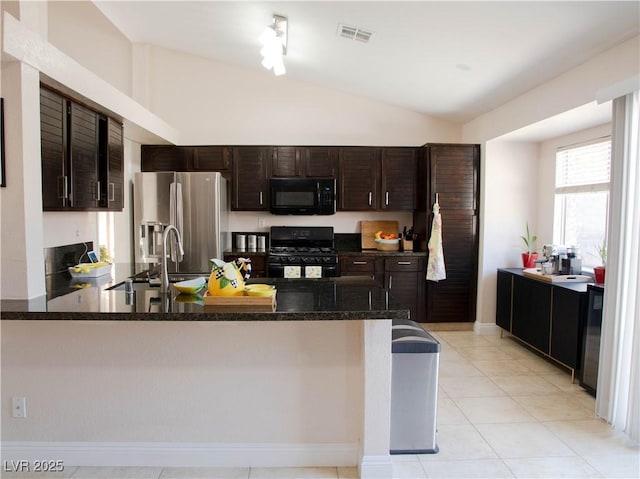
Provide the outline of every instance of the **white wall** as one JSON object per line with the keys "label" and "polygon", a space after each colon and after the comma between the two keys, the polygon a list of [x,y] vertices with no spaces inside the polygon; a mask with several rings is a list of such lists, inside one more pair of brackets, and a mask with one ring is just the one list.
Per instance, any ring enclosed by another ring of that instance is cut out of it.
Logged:
{"label": "white wall", "polygon": [[464,125],[463,130],[463,141],[480,143],[486,141],[592,102],[597,99],[598,92],[619,82],[637,75],[640,70],[640,35],[598,55],[574,69],[570,70]]}
{"label": "white wall", "polygon": [[268,213],[250,212],[231,212],[229,219],[229,225],[230,231],[245,231],[268,232],[270,226],[333,226],[335,233],[360,233],[360,220],[375,221],[398,221],[400,230],[404,226],[411,227],[413,220],[412,212],[340,212],[330,216],[290,216],[272,215]]}
{"label": "white wall", "polygon": [[[30,66],[19,62],[4,62],[4,54],[0,72],[3,78],[1,95],[4,99],[4,114],[5,142],[4,146],[6,187],[0,189],[0,214],[2,219],[0,235],[0,297],[9,299],[32,298],[44,294],[44,273],[41,186],[41,176],[39,116],[39,72]],[[29,2],[25,4],[1,4],[3,20],[5,7],[22,18],[25,24],[35,31],[46,35],[46,10],[40,2]],[[3,25],[3,47],[5,30]],[[39,126],[32,132],[33,125]]]}
{"label": "white wall", "polygon": [[[335,145],[419,146],[427,142],[460,141],[460,126],[420,114],[359,97],[293,80],[287,76],[275,77],[271,72],[248,70],[157,47],[151,47],[147,59],[151,109],[181,130],[181,144]],[[136,82],[144,83],[137,77]]]}
{"label": "white wall", "polygon": [[[135,84],[149,87],[147,92],[139,91],[141,98],[149,98],[149,107],[158,115],[168,119],[181,130],[181,144],[350,145],[418,146],[428,142],[455,142],[460,140],[460,127],[419,114],[366,99],[292,80],[286,77],[275,77],[271,72],[251,71],[162,48],[146,46],[138,51],[140,55]],[[329,217],[285,217],[253,212],[230,212],[230,231],[268,231],[270,226],[308,225],[313,226],[332,226],[337,233],[358,233],[360,220],[399,220],[401,227],[412,223],[412,213],[355,212],[351,213],[341,212]],[[186,78],[190,87],[184,88]]]}
{"label": "white wall", "polygon": [[485,143],[482,175],[483,184],[488,186],[482,189],[481,234],[483,246],[480,250],[479,273],[480,281],[478,287],[478,322],[488,324],[495,322],[496,285],[497,267],[522,267],[520,254],[523,250],[523,243],[519,236],[525,235],[525,225],[528,221],[531,231],[537,231],[537,218],[538,214],[536,201],[540,174],[540,166],[538,160],[538,146],[534,143],[515,143],[496,140]]}
{"label": "white wall", "polygon": [[132,75],[131,70],[132,48],[131,42],[105,18],[97,7],[90,1],[47,1],[48,11],[48,41],[122,92],[131,96],[131,85]]}
{"label": "white wall", "polygon": [[555,165],[556,151],[558,148],[596,139],[602,137],[611,135],[611,124],[609,123],[597,127],[579,131],[569,135],[565,135],[543,141],[539,145],[539,157],[540,171],[547,172],[546,181],[540,182],[537,195],[539,210],[538,221],[538,235],[539,239],[538,244],[540,250],[543,244],[553,243],[553,217],[555,186]]}
{"label": "white wall", "polygon": [[[206,445],[229,448],[226,461],[233,460],[234,448],[244,452],[243,465],[252,465],[251,445],[272,446],[274,451],[290,444],[289,465],[303,459],[306,449],[346,445],[357,451],[363,428],[363,321],[230,322],[62,321],[5,321],[2,325],[2,445],[18,441],[44,441],[65,451],[65,440],[70,448],[103,450],[90,465],[98,465],[114,458],[108,455],[115,443],[131,445],[128,461],[134,464],[149,460],[145,445],[151,450],[159,443],[167,443],[178,449]],[[27,403],[27,419],[14,419],[8,406],[11,396],[25,396]],[[174,457],[169,446],[155,461],[166,466]],[[144,453],[136,457],[136,446]],[[43,447],[43,442],[36,442],[33,447]]]}
{"label": "white wall", "polygon": [[[47,40],[53,45],[125,94],[131,97],[132,67],[132,46],[130,41],[107,20],[92,2],[63,1],[47,2]],[[93,241],[96,250],[100,244],[99,233],[100,216],[107,216],[106,223],[118,232],[130,228],[129,199],[129,189],[125,187],[125,207],[123,212],[107,213],[83,212],[44,212],[44,248],[80,242]],[[112,234],[115,243],[111,247],[112,253],[117,261],[129,262],[130,258],[130,241],[123,242],[127,234]],[[125,139],[125,185],[129,180],[130,166],[135,165],[139,171],[139,151],[130,140]]]}
{"label": "white wall", "polygon": [[[1,5],[16,17],[3,14],[2,49],[2,68],[6,81],[8,72],[15,83],[3,81],[3,95],[7,115],[8,141],[6,151],[12,183],[0,192],[4,204],[2,222],[3,240],[1,253],[3,272],[2,298],[13,299],[33,298],[45,294],[43,256],[43,248],[93,240],[96,247],[100,244],[98,232],[99,213],[71,212],[42,213],[40,176],[32,173],[40,171],[39,79],[43,79],[83,102],[125,119],[125,138],[134,141],[139,137],[177,139],[177,131],[98,75],[47,41],[48,26],[54,35],[62,36],[66,28],[66,16],[53,14],[54,20],[47,22],[49,2],[6,2]],[[84,22],[82,15],[78,16],[69,36],[70,44],[76,47],[75,54],[94,67],[106,68],[112,73],[123,72],[121,77],[116,74],[113,78],[131,77],[131,62],[126,50],[116,54],[101,44],[124,39],[113,32],[92,6]],[[111,235],[119,239],[129,237],[130,220],[123,220],[118,223],[126,227]],[[139,169],[139,150],[129,149],[137,154],[135,160],[125,150],[125,161]],[[129,243],[118,247],[123,254],[115,260],[130,261]],[[94,33],[83,40],[78,25]],[[87,6],[71,1],[67,6],[82,10]],[[111,224],[115,224],[118,213],[111,213]],[[41,268],[32,267],[31,262],[40,262]],[[100,43],[95,49],[90,48],[94,42]],[[65,20],[59,25],[56,18]]]}
{"label": "white wall", "polygon": [[[506,184],[500,178],[519,178],[518,163],[511,164],[505,161],[500,144],[492,142],[501,136],[597,100],[598,92],[636,75],[640,68],[640,37],[636,37],[599,55],[579,66],[479,117],[463,126],[463,142],[483,144],[483,154],[481,160],[481,190],[482,194],[479,254],[478,301],[476,330],[482,332],[484,326],[495,321],[495,267],[516,266],[513,259],[502,258],[503,262],[498,264],[494,258],[501,258],[506,252],[515,253],[513,236],[521,236],[522,227],[516,228],[515,222],[523,223],[522,213],[534,214],[536,227],[549,204],[546,194],[537,187],[530,191],[530,195],[524,196],[515,191],[511,200],[514,210],[513,217],[504,217],[503,205],[490,199],[494,192]],[[542,233],[538,232],[541,239],[550,234],[545,220]],[[503,166],[497,177],[494,164]],[[507,232],[499,235],[491,231]],[[541,204],[539,195],[545,195]]]}
{"label": "white wall", "polygon": [[557,148],[591,140],[611,134],[611,123],[536,143],[493,140],[487,142],[484,153],[483,173],[485,184],[490,185],[483,190],[483,224],[481,256],[479,276],[482,280],[479,285],[478,302],[479,315],[477,321],[484,324],[495,322],[496,269],[503,267],[522,267],[520,256],[524,246],[520,236],[525,234],[525,222],[529,221],[530,231],[538,236],[536,247],[539,254],[543,244],[553,243],[555,178],[555,157]]}

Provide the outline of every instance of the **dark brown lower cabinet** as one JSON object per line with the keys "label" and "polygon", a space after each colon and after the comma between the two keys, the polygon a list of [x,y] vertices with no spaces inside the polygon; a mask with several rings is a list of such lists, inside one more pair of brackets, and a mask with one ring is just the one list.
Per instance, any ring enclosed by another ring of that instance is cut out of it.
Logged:
{"label": "dark brown lower cabinet", "polygon": [[586,323],[588,304],[588,294],[564,288],[554,288],[553,293],[552,321],[551,330],[550,355],[562,363],[574,369],[580,369],[583,331]]}
{"label": "dark brown lower cabinet", "polygon": [[552,294],[551,285],[519,276],[515,276],[513,284],[513,312],[512,333],[519,338],[544,353],[549,354],[549,344],[551,317],[551,302]]}
{"label": "dark brown lower cabinet", "polygon": [[496,324],[504,330],[511,331],[512,309],[513,274],[502,271],[497,271],[497,289],[496,312]]}
{"label": "dark brown lower cabinet", "polygon": [[420,322],[425,322],[424,303],[425,274],[424,267],[424,262],[422,258],[409,257],[400,257],[386,258],[384,262],[384,283],[393,299],[403,307],[410,309],[410,319]]}
{"label": "dark brown lower cabinet", "polygon": [[524,276],[521,269],[499,269],[497,277],[496,324],[516,337],[574,372],[581,367],[583,329],[586,322],[588,302],[587,285],[572,283],[549,283]]}
{"label": "dark brown lower cabinet", "polygon": [[366,276],[376,279],[376,265],[375,256],[371,255],[354,256],[350,255],[348,256],[340,256],[340,276]]}
{"label": "dark brown lower cabinet", "polygon": [[411,319],[421,322],[425,322],[425,257],[405,255],[406,256],[378,255],[373,253],[362,255],[344,255],[340,257],[340,276],[366,276],[383,285],[391,296],[388,300],[403,308],[410,310]]}

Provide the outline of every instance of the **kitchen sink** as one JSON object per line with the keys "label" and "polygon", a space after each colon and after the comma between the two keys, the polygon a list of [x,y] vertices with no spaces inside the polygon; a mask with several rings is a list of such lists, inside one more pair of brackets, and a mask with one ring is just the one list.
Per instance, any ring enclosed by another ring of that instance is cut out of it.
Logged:
{"label": "kitchen sink", "polygon": [[[160,278],[153,278],[149,279],[142,276],[132,278],[134,290],[160,287]],[[174,283],[193,279],[203,277],[208,281],[208,275],[199,273],[169,273],[169,282]],[[125,281],[106,289],[109,290],[125,290]]]}

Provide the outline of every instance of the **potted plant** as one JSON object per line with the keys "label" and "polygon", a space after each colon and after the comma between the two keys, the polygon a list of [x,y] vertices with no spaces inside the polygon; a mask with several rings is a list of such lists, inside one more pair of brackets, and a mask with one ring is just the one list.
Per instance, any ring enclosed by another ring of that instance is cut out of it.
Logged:
{"label": "potted plant", "polygon": [[535,252],[535,243],[537,239],[537,236],[530,233],[530,230],[527,221],[526,226],[526,235],[521,237],[524,243],[526,248],[526,252],[522,253],[522,262],[524,268],[535,268],[535,261],[537,260],[538,256],[537,252]]}
{"label": "potted plant", "polygon": [[601,260],[601,266],[594,266],[594,278],[596,283],[601,284],[605,283],[605,269],[607,250],[605,240],[601,243],[596,245],[596,250]]}

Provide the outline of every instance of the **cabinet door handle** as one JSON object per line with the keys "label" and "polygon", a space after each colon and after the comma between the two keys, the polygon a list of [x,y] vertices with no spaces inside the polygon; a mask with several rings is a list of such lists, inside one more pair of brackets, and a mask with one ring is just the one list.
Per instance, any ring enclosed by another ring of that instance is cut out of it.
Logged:
{"label": "cabinet door handle", "polygon": [[365,261],[353,261],[352,264],[355,265],[364,265],[369,264]]}
{"label": "cabinet door handle", "polygon": [[261,190],[259,193],[259,203],[261,207],[263,204],[263,193]]}
{"label": "cabinet door handle", "polygon": [[68,197],[68,185],[67,176],[59,176],[58,179],[58,198],[65,199],[69,198]]}
{"label": "cabinet door handle", "polygon": [[385,206],[388,206],[389,204],[389,192],[387,191],[385,195]]}
{"label": "cabinet door handle", "polygon": [[372,206],[372,194],[371,190],[368,194],[368,205],[371,206]]}
{"label": "cabinet door handle", "polygon": [[108,184],[108,201],[115,201],[115,184],[111,182],[111,183]]}
{"label": "cabinet door handle", "polygon": [[398,261],[397,264],[400,265],[410,265],[413,264],[409,261]]}
{"label": "cabinet door handle", "polygon": [[392,289],[392,278],[393,278],[391,274],[389,277],[389,280],[388,289]]}
{"label": "cabinet door handle", "polygon": [[94,184],[96,184],[96,188],[95,190],[96,196],[95,198],[98,202],[100,199],[100,182],[98,181]]}

